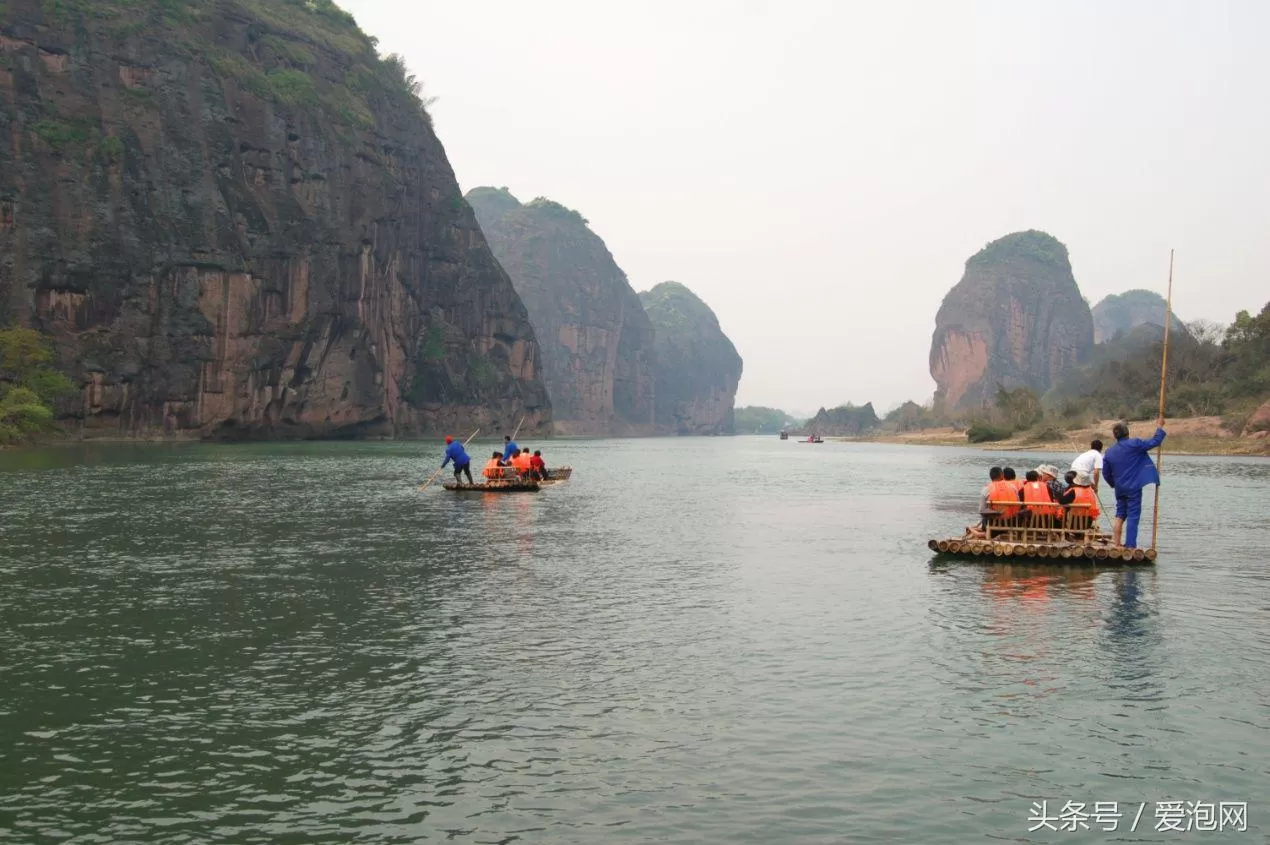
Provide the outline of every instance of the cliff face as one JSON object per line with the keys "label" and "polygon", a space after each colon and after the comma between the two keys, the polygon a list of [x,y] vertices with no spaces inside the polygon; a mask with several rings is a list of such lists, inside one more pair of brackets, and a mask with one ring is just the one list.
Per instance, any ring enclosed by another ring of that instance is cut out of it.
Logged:
{"label": "cliff face", "polygon": [[171,0],[139,4],[122,0],[6,0],[0,7],[0,310],[0,322],[27,321],[54,335],[61,365],[84,384],[81,400],[62,411],[82,417],[86,433],[271,437],[405,434],[481,425],[491,432],[527,416],[522,431],[547,431],[550,415],[533,329],[512,285],[492,256],[402,65],[377,59],[371,41],[329,0]]}
{"label": "cliff face", "polygon": [[636,295],[606,247],[579,213],[542,198],[523,205],[505,189],[475,188],[466,195],[493,250],[525,304],[542,348],[545,381],[552,403],[557,431],[567,434],[649,434],[653,425],[653,330]]}
{"label": "cliff face", "polygon": [[1093,345],[1093,320],[1076,284],[1065,246],[1048,234],[1032,230],[1009,235],[991,243],[967,261],[964,276],[945,297],[937,315],[930,356],[930,372],[937,384],[935,402],[952,409],[976,408],[992,402],[998,382],[1010,390],[1024,385],[1042,394],[1061,375],[1080,364]]}
{"label": "cliff face", "polygon": [[829,409],[821,408],[816,415],[800,428],[800,433],[845,437],[861,435],[878,427],[880,421],[871,402],[861,406],[847,405]]}
{"label": "cliff face", "polygon": [[[1119,334],[1127,335],[1140,325],[1151,325],[1163,328],[1166,309],[1166,300],[1158,294],[1151,291],[1136,289],[1117,295],[1108,295],[1092,309],[1094,328],[1094,342],[1100,344],[1113,340]],[[1179,319],[1173,314],[1170,332],[1187,332]]]}
{"label": "cliff face", "polygon": [[742,372],[742,360],[731,342],[723,332],[713,311],[687,288],[675,282],[666,282],[638,295],[656,332],[656,421],[659,432],[673,434],[733,434],[733,414],[735,394]]}

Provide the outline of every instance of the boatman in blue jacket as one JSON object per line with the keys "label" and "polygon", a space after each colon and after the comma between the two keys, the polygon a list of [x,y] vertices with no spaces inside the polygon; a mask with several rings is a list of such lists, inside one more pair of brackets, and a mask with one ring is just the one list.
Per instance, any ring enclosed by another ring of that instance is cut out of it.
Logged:
{"label": "boatman in blue jacket", "polygon": [[505,445],[502,458],[505,463],[510,462],[513,455],[519,448],[510,435],[505,435]]}
{"label": "boatman in blue jacket", "polygon": [[461,483],[461,474],[465,472],[469,486],[474,483],[470,467],[470,459],[462,444],[456,441],[450,436],[445,436],[446,445],[445,456],[442,465],[443,469],[449,462],[454,461],[454,476],[457,483]]}
{"label": "boatman in blue jacket", "polygon": [[1160,478],[1156,467],[1149,456],[1149,451],[1159,446],[1166,437],[1163,418],[1158,418],[1155,435],[1151,439],[1130,438],[1127,426],[1122,422],[1115,423],[1112,430],[1116,443],[1108,449],[1103,459],[1103,477],[1115,491],[1116,505],[1113,536],[1116,544],[1121,545],[1122,530],[1124,534],[1124,547],[1137,547],[1137,538],[1142,502],[1142,488],[1148,484],[1159,484]]}

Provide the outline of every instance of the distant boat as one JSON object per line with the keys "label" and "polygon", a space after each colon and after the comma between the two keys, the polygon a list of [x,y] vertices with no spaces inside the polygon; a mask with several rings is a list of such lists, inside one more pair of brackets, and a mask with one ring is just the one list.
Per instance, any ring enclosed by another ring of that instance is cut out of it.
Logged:
{"label": "distant boat", "polygon": [[807,439],[798,441],[802,443],[807,443],[820,444],[824,442],[822,437],[819,435],[809,435]]}
{"label": "distant boat", "polygon": [[779,435],[779,440],[789,440],[789,435],[787,431],[782,430]]}

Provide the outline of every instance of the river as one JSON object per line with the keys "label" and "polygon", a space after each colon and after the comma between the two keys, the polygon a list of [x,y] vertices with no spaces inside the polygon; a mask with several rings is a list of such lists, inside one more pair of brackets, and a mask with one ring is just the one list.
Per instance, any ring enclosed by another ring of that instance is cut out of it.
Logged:
{"label": "river", "polygon": [[[1265,841],[1270,833],[1270,461],[1166,456],[1159,565],[1131,570],[933,562],[925,541],[971,522],[986,469],[1004,456],[968,449],[741,438],[531,441],[552,462],[574,465],[573,480],[535,494],[491,496],[416,490],[439,460],[440,444],[403,442],[71,447],[0,454],[0,843],[472,842],[844,842]],[[1166,832],[1181,815],[1196,829],[1223,812],[1222,833]],[[1008,455],[1016,468],[1072,455]],[[477,466],[493,444],[473,444]]]}

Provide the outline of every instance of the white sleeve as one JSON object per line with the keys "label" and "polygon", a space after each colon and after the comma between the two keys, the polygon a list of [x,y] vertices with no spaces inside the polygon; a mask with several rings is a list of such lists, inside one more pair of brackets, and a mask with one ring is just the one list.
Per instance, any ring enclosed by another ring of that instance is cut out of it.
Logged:
{"label": "white sleeve", "polygon": [[1093,468],[1100,471],[1101,471],[1103,467],[1103,454],[1096,452],[1094,453]]}

